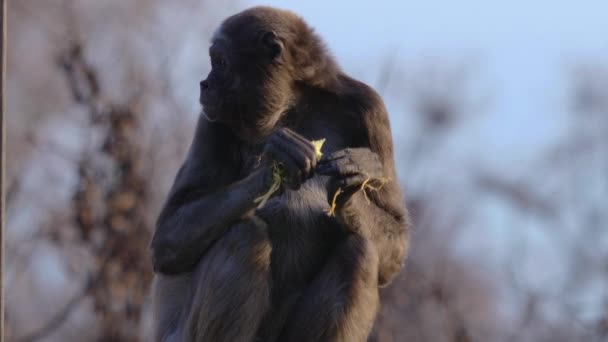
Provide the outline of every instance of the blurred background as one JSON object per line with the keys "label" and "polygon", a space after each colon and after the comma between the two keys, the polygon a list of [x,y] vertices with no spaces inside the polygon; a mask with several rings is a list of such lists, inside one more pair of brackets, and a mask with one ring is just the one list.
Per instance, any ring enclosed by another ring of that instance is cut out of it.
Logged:
{"label": "blurred background", "polygon": [[[382,292],[383,306],[375,328],[373,341],[608,341],[608,4],[604,1],[529,1],[491,2],[479,0],[445,1],[288,1],[264,2],[298,12],[323,36],[345,71],[376,88],[384,98],[391,116],[399,175],[414,222],[409,262],[399,278]],[[6,305],[5,337],[10,341],[147,341],[150,337],[150,304],[148,293],[152,272],[147,248],[158,211],[189,145],[199,110],[198,83],[209,71],[207,50],[213,29],[227,16],[261,1],[156,0],[8,0],[7,160]]]}

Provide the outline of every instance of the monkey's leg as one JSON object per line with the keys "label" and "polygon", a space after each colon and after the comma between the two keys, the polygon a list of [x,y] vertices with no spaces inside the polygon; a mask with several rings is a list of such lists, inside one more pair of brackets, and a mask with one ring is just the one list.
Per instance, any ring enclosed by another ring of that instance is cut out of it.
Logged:
{"label": "monkey's leg", "polygon": [[154,341],[161,342],[179,342],[177,330],[181,313],[186,302],[191,296],[189,293],[192,282],[192,272],[169,276],[156,273],[152,287],[154,331]]}
{"label": "monkey's leg", "polygon": [[378,289],[378,255],[370,241],[356,234],[352,234],[342,243],[338,246],[322,270],[317,276],[311,285],[305,291],[284,328],[279,341],[338,341],[353,342],[366,341],[371,330],[379,306]]}
{"label": "monkey's leg", "polygon": [[221,237],[202,258],[193,275],[192,283],[193,289],[191,301],[187,303],[181,321],[181,333],[183,337],[180,341],[247,342],[253,341],[260,322],[269,306],[270,298],[270,261],[271,245],[267,235],[267,230],[264,224],[252,220],[235,223],[223,237]]}

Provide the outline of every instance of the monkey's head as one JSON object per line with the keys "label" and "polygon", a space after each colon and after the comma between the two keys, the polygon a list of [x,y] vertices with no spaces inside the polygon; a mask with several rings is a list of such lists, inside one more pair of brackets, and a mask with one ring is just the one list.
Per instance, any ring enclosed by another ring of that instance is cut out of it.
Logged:
{"label": "monkey's head", "polygon": [[300,17],[290,12],[267,7],[254,7],[226,19],[215,33],[209,52],[212,68],[206,80],[200,83],[200,101],[203,107],[203,112],[208,120],[221,122],[230,126],[237,136],[248,142],[261,142],[272,132],[286,112],[291,108],[298,98],[298,83],[305,83],[318,86],[336,74],[337,69],[332,59],[325,53],[325,49],[320,40]]}

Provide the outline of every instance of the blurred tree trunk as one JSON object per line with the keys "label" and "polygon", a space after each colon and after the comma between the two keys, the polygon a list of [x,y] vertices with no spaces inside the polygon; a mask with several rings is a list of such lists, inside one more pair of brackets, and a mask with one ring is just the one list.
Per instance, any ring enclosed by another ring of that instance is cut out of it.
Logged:
{"label": "blurred tree trunk", "polygon": [[5,165],[4,122],[4,116],[5,62],[6,20],[6,7],[5,0],[0,0],[0,340],[2,340],[2,336],[4,336],[4,289],[4,264],[5,260],[4,255],[4,223],[5,219],[4,200],[4,169]]}

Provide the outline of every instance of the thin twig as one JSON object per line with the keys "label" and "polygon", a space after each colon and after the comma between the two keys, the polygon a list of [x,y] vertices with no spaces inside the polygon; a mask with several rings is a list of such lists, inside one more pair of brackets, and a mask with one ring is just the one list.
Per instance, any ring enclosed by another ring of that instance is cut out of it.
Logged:
{"label": "thin twig", "polygon": [[62,309],[42,327],[28,334],[21,338],[15,339],[20,342],[33,342],[48,336],[64,324],[67,320],[70,314],[82,300],[86,298],[92,282],[89,280],[86,284],[74,297],[70,299]]}

